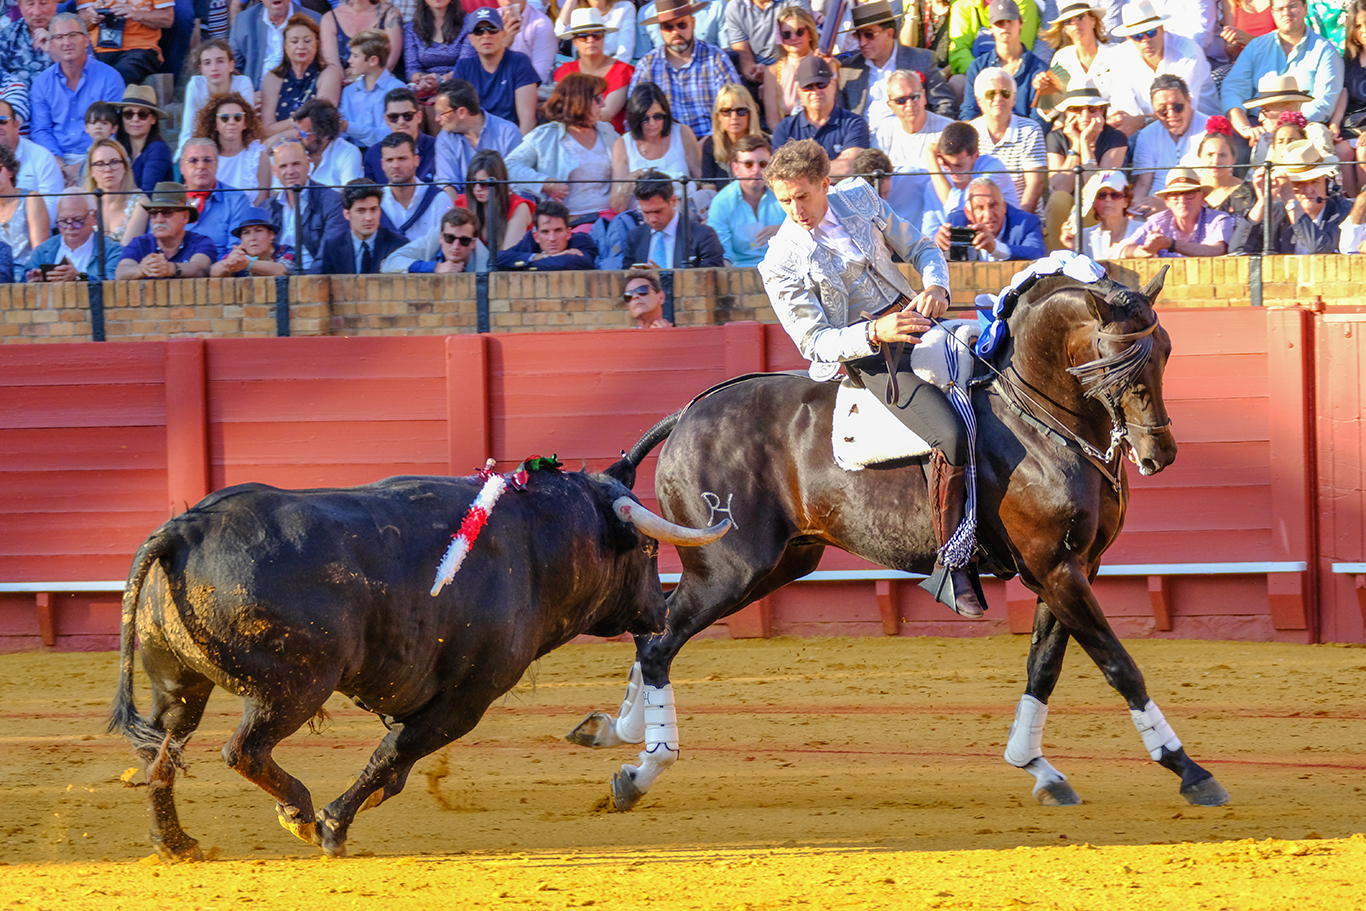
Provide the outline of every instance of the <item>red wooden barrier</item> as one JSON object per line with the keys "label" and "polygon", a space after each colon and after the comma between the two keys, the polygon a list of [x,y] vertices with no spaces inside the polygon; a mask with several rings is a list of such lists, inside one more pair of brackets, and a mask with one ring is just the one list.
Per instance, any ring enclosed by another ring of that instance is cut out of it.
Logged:
{"label": "red wooden barrier", "polygon": [[[153,527],[212,489],[249,480],[291,487],[357,484],[400,473],[470,473],[491,456],[505,469],[532,453],[557,454],[572,467],[604,468],[649,427],[709,385],[736,374],[805,366],[777,325],[738,324],[664,332],[611,331],[530,335],[199,340],[0,348],[0,584],[122,579],[135,548]],[[1299,310],[1163,310],[1162,319],[1175,341],[1164,390],[1181,448],[1177,463],[1153,479],[1130,474],[1134,493],[1127,526],[1106,561],[1112,564],[1270,561],[1311,563],[1313,574],[1102,577],[1097,583],[1106,612],[1123,635],[1307,640],[1364,638],[1353,579],[1324,570],[1330,560],[1363,560],[1360,322],[1320,317],[1316,335],[1329,352],[1314,358],[1315,318]],[[789,587],[731,619],[716,635],[944,633],[1027,631],[1034,603],[1019,584],[989,583],[992,619],[984,625],[961,622],[904,581],[808,583]],[[64,648],[110,648],[118,620],[118,594],[70,593],[55,585],[50,592],[0,593],[0,651],[52,643]],[[821,569],[869,568],[850,555],[829,551]],[[636,488],[652,505],[654,457],[644,463]],[[677,571],[677,555],[664,553],[661,570]],[[1332,547],[1315,543],[1318,524]],[[1315,474],[1325,481],[1316,502]],[[1317,441],[1321,459],[1306,458]]]}

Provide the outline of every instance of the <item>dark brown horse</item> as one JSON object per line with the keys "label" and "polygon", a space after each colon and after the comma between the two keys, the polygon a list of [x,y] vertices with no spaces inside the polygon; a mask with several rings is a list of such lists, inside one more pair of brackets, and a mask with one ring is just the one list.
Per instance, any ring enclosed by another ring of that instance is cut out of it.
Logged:
{"label": "dark brown horse", "polygon": [[[994,355],[992,380],[972,391],[977,427],[978,538],[986,568],[1004,575],[1017,574],[1038,597],[1028,664],[1028,683],[1011,729],[1005,759],[1035,776],[1035,797],[1049,806],[1080,803],[1080,797],[1043,756],[1042,735],[1049,697],[1057,683],[1069,639],[1075,639],[1124,698],[1152,758],[1181,777],[1180,793],[1196,805],[1223,805],[1229,796],[1210,773],[1191,760],[1147,693],[1142,674],[1110,627],[1091,587],[1103,554],[1121,531],[1129,492],[1121,458],[1125,453],[1149,476],[1173,462],[1177,451],[1162,397],[1162,374],[1172,346],[1153,309],[1166,270],[1138,293],[1105,279],[1090,285],[1056,274],[1027,286],[1007,319],[1009,335]],[[830,442],[836,385],[788,375],[769,375],[719,387],[651,430],[628,457],[636,464],[666,435],[655,482],[663,514],[683,525],[707,526],[718,502],[727,505],[735,532],[715,543],[681,552],[682,580],[668,598],[668,626],[662,634],[639,636],[627,697],[617,717],[595,712],[568,736],[571,741],[592,747],[645,742],[638,765],[624,765],[612,782],[614,804],[629,810],[678,755],[678,733],[668,672],[681,646],[704,628],[815,569],[826,546],[834,546],[889,568],[925,573],[936,561],[925,472],[914,462],[849,473],[836,465]]]}

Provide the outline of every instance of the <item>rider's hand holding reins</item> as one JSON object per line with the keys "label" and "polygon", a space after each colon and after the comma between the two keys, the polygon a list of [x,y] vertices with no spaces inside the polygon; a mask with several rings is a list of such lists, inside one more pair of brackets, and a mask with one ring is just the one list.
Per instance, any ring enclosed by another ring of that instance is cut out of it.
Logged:
{"label": "rider's hand holding reins", "polygon": [[941,317],[948,310],[948,292],[938,285],[927,288],[915,297],[905,309],[884,314],[874,321],[870,337],[880,343],[892,343],[903,342],[911,344],[918,343],[922,334],[932,326],[931,318]]}

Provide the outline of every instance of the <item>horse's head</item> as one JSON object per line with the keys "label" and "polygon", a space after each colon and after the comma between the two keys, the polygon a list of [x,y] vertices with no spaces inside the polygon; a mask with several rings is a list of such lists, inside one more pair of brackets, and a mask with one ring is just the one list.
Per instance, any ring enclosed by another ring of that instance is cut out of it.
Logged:
{"label": "horse's head", "polygon": [[1094,331],[1094,360],[1068,369],[1079,380],[1086,395],[1103,403],[1122,436],[1130,457],[1144,476],[1156,474],[1176,460],[1177,448],[1162,394],[1162,376],[1171,351],[1171,341],[1153,309],[1169,268],[1164,267],[1139,293],[1125,288],[1106,297],[1086,290],[1087,307],[1097,322]]}

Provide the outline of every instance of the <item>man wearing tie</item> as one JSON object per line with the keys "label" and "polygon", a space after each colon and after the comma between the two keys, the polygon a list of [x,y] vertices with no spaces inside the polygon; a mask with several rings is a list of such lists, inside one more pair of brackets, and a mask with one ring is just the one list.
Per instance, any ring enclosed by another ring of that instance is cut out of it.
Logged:
{"label": "man wearing tie", "polygon": [[686,214],[679,211],[673,181],[660,171],[649,170],[636,181],[634,191],[644,223],[633,228],[626,238],[626,264],[647,264],[662,269],[705,267],[718,268],[724,266],[724,251],[715,230],[703,224],[688,222],[685,247],[682,222]]}
{"label": "man wearing tie", "polygon": [[320,274],[379,274],[385,258],[407,243],[405,236],[381,224],[383,189],[368,178],[358,178],[346,183],[342,193],[342,213],[345,220],[334,227],[324,236],[322,252],[313,271]]}
{"label": "man wearing tie", "polygon": [[[820,382],[834,378],[842,367],[887,406],[897,418],[933,448],[927,480],[933,527],[942,550],[964,520],[969,439],[957,415],[940,388],[920,380],[910,367],[911,347],[949,307],[949,272],[941,252],[915,228],[900,218],[865,180],[848,180],[831,189],[829,156],[815,140],[807,139],[789,142],[775,152],[764,175],[786,217],[758,268],[774,311],[802,354],[811,361],[810,376]],[[967,565],[955,558],[949,566],[953,589],[939,597],[964,617],[980,618],[984,611]],[[894,252],[919,273],[924,290],[917,294],[891,258]],[[899,360],[893,360],[894,346],[902,348]]]}

